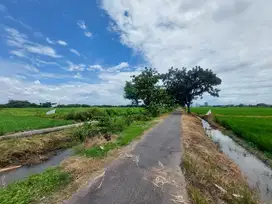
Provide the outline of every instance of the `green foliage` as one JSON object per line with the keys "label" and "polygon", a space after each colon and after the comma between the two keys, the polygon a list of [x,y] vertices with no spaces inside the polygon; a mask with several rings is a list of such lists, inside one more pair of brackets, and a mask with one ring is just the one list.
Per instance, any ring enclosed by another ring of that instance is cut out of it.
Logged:
{"label": "green foliage", "polygon": [[135,138],[139,137],[145,130],[151,127],[154,123],[155,122],[149,121],[136,121],[138,122],[133,122],[130,126],[126,127],[120,134],[116,142],[114,142],[108,143],[101,148],[100,146],[97,146],[89,148],[85,148],[81,147],[76,149],[76,152],[81,155],[84,155],[88,157],[101,157],[106,155],[108,151],[109,151],[116,148],[127,145],[132,142]]}
{"label": "green foliage", "polygon": [[134,105],[138,105],[139,103],[139,95],[135,86],[136,85],[131,82],[126,82],[124,89],[124,98],[131,100],[132,100],[132,104]]}
{"label": "green foliage", "polygon": [[149,68],[145,68],[140,74],[136,76],[132,76],[132,81],[130,82],[126,82],[126,84],[124,90],[124,97],[133,101],[138,104],[139,100],[143,102],[147,110],[149,115],[154,116],[152,117],[157,116],[161,113],[160,110],[163,107],[170,107],[174,105],[174,101],[172,97],[168,94],[165,88],[160,85],[159,84],[161,77],[161,76],[156,70],[156,69]]}
{"label": "green foliage", "polygon": [[146,121],[150,120],[150,116],[146,115],[144,111],[142,114],[133,114],[128,109],[126,114],[125,112],[123,116],[114,116],[118,114],[118,113],[114,111],[110,111],[106,110],[107,114],[106,116],[99,116],[93,117],[97,122],[98,123],[86,124],[81,127],[76,128],[73,133],[73,136],[78,140],[83,141],[87,138],[94,137],[100,135],[113,134],[118,133],[122,131],[132,123],[135,121]]}
{"label": "green foliage", "polygon": [[9,100],[7,104],[5,104],[5,107],[10,108],[18,108],[33,107],[38,107],[38,105],[34,103],[31,103],[28,101],[12,100]]}
{"label": "green foliage", "polygon": [[38,129],[63,125],[71,124],[75,121],[97,120],[102,117],[128,116],[145,114],[146,110],[140,107],[138,108],[57,108],[57,113],[52,115],[46,116],[45,113],[50,109],[46,108],[8,108],[0,109],[0,130],[2,130],[2,133],[7,133],[20,131]]}
{"label": "green foliage", "polygon": [[0,187],[0,203],[7,204],[28,204],[40,200],[44,196],[48,195],[53,192],[67,185],[72,178],[68,173],[62,171],[58,168],[52,168],[48,169],[42,173],[31,176],[25,180],[10,184],[6,187]]}
{"label": "green foliage", "polygon": [[72,134],[73,134],[73,137],[77,140],[81,141],[85,141],[87,137],[88,138],[91,138],[97,136],[99,134],[99,130],[98,129],[95,125],[89,124],[85,124],[81,127],[78,127],[74,130]]}
{"label": "green foliage", "polygon": [[152,101],[157,100],[157,93],[160,89],[159,85],[158,84],[160,77],[156,69],[149,68],[145,68],[145,70],[140,74],[136,76],[134,74],[132,77],[132,81],[130,82],[126,82],[126,85],[124,90],[125,92],[124,94],[125,98],[133,100],[142,100],[146,107],[150,105]]}
{"label": "green foliage", "polygon": [[166,74],[162,75],[163,81],[166,88],[169,94],[174,98],[176,102],[182,106],[188,106],[188,112],[190,112],[190,105],[193,103],[191,102],[201,96],[206,92],[213,96],[219,96],[219,89],[213,87],[221,84],[221,79],[216,76],[212,71],[207,69],[205,70],[200,67],[196,67],[189,70],[185,68],[181,69],[175,69],[171,68]]}
{"label": "green foliage", "polygon": [[149,114],[153,117],[155,117],[159,115],[160,113],[160,105],[155,103],[156,102],[151,102],[147,108],[149,112]]}

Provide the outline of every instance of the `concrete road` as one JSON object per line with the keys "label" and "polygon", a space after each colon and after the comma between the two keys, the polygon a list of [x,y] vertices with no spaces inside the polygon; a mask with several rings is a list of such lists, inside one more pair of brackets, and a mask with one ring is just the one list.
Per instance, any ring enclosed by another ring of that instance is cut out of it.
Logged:
{"label": "concrete road", "polygon": [[82,190],[73,196],[71,200],[64,203],[73,204],[145,204],[158,204],[181,203],[186,197],[184,179],[179,167],[181,160],[181,133],[180,126],[181,114],[178,112],[172,114],[146,134],[140,142],[135,147],[135,148],[124,157],[114,162],[109,166],[107,168],[104,176],[92,182],[87,188]]}

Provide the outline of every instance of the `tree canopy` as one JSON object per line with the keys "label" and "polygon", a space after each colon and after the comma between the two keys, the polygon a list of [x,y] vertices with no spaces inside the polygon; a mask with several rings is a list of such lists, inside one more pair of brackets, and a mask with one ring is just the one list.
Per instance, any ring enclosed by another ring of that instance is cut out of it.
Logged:
{"label": "tree canopy", "polygon": [[157,96],[159,89],[158,83],[160,78],[160,76],[156,70],[157,69],[149,68],[145,68],[139,75],[135,76],[135,75],[131,76],[132,80],[131,82],[126,82],[125,89],[124,87],[125,95],[124,93],[125,98],[132,100],[134,102],[141,100],[146,106],[149,106],[150,104],[158,99]]}
{"label": "tree canopy", "polygon": [[209,93],[210,95],[218,97],[220,90],[215,87],[221,84],[221,79],[214,74],[212,70],[206,69],[197,66],[189,70],[185,69],[187,68],[177,69],[171,68],[167,73],[163,74],[159,74],[156,69],[150,68],[145,68],[142,73],[136,76],[132,76],[132,80],[126,83],[124,90],[125,92],[124,97],[133,101],[134,101],[134,104],[138,104],[139,100],[143,101],[144,105],[147,107],[153,104],[161,105],[166,104],[171,104],[175,103],[183,106],[187,106],[189,113],[190,111],[190,107],[193,101],[199,97],[202,97],[205,92]]}
{"label": "tree canopy", "polygon": [[214,88],[221,84],[221,79],[214,74],[212,70],[206,69],[197,66],[189,70],[183,68],[180,70],[171,68],[167,73],[163,75],[163,81],[168,93],[172,95],[175,99],[177,103],[183,106],[186,105],[188,109],[188,112],[190,112],[190,106],[194,100],[199,97],[203,98],[202,97],[205,92],[213,96],[218,97],[220,89]]}
{"label": "tree canopy", "polygon": [[124,98],[131,100],[132,100],[132,105],[138,105],[139,103],[139,95],[136,88],[134,84],[131,83],[133,82],[129,82],[127,81],[124,88]]}

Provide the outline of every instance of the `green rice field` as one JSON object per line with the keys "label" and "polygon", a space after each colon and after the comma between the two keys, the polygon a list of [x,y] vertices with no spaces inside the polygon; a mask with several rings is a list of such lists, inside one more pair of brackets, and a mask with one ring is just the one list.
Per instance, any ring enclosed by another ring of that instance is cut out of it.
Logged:
{"label": "green rice field", "polygon": [[204,114],[211,109],[212,113],[215,117],[216,122],[217,122],[226,128],[231,130],[238,136],[255,146],[259,149],[266,152],[272,153],[272,108],[247,107],[214,108],[212,107],[198,107],[196,108],[192,108],[192,112],[199,114]]}
{"label": "green rice field", "polygon": [[239,116],[271,116],[272,118],[272,108],[254,107],[193,107],[192,109],[191,107],[191,111],[198,114],[206,114],[211,108],[213,115],[220,115]]}
{"label": "green rice field", "polygon": [[128,115],[141,113],[145,110],[142,108],[120,108],[116,107],[110,108],[99,108],[90,107],[86,108],[56,108],[56,114],[51,115],[47,116],[46,112],[50,110],[49,108],[4,108],[0,109],[0,135],[16,132],[30,130],[39,129],[64,125],[85,121],[89,119],[94,115],[96,116],[100,116],[106,115],[111,116]]}

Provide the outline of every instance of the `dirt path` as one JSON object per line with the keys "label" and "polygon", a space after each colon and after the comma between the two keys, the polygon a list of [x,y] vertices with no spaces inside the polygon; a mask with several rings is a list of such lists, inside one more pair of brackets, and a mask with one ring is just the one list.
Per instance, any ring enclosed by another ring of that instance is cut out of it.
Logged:
{"label": "dirt path", "polygon": [[104,174],[101,175],[98,179],[90,181],[89,186],[73,196],[71,200],[64,202],[71,204],[81,203],[82,204],[92,203],[107,204],[126,204],[131,203],[135,204],[139,203],[155,204],[187,203],[183,202],[186,197],[185,188],[185,184],[183,176],[179,166],[181,161],[181,157],[180,124],[181,117],[180,113],[175,113],[171,115],[145,135],[143,139],[137,144],[133,150],[122,159],[118,159],[107,167]]}

